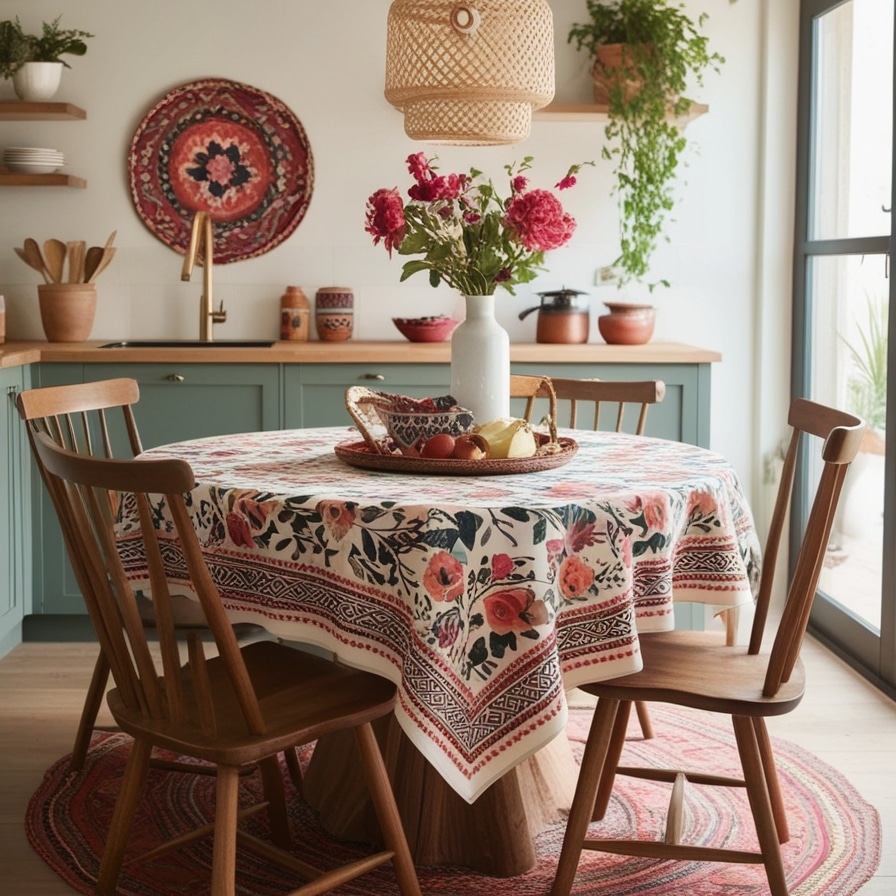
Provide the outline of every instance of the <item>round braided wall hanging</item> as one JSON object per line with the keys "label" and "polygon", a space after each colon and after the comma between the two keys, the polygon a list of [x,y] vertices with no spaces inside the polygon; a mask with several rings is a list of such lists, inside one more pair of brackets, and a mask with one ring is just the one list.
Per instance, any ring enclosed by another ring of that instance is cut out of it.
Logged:
{"label": "round braided wall hanging", "polygon": [[129,155],[130,192],[139,217],[162,242],[183,254],[187,248],[193,216],[198,211],[208,212],[215,224],[215,263],[228,263],[264,254],[285,240],[297,227],[307,211],[313,187],[313,160],[307,137],[299,120],[281,100],[259,89],[224,79],[205,79],[184,84],[167,93],[142,119],[132,139]]}

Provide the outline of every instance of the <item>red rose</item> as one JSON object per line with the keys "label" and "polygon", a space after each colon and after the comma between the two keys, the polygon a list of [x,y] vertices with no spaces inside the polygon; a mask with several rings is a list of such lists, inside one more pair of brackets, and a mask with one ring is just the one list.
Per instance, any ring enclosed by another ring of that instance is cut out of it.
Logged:
{"label": "red rose", "polygon": [[594,579],[594,571],[576,555],[570,555],[563,560],[560,566],[558,583],[561,592],[567,599],[580,597],[588,591]]}
{"label": "red rose", "polygon": [[547,608],[543,601],[535,600],[533,590],[526,588],[510,588],[488,595],[483,601],[487,621],[490,628],[498,634],[506,634],[513,631],[527,631],[532,629],[534,625],[545,624],[548,618]]}
{"label": "red rose", "polygon": [[236,546],[254,547],[254,542],[248,522],[242,515],[234,512],[229,512],[226,517],[226,522],[228,534],[231,539]]}

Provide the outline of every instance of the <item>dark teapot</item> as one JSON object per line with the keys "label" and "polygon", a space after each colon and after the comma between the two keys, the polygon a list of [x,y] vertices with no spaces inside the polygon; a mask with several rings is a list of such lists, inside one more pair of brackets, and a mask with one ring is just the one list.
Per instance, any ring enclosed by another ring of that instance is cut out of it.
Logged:
{"label": "dark teapot", "polygon": [[589,308],[579,306],[576,297],[585,293],[575,290],[563,288],[559,290],[537,293],[541,298],[541,304],[527,309],[519,314],[519,319],[523,319],[534,311],[538,311],[536,338],[537,343],[587,343],[589,331]]}

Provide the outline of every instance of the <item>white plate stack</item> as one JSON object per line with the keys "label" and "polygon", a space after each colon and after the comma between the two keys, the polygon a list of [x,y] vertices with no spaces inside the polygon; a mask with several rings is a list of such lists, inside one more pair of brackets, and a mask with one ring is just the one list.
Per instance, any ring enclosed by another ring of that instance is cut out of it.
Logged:
{"label": "white plate stack", "polygon": [[11,171],[19,173],[36,174],[48,174],[56,171],[65,164],[64,155],[56,149],[25,147],[6,147],[3,156],[3,163]]}

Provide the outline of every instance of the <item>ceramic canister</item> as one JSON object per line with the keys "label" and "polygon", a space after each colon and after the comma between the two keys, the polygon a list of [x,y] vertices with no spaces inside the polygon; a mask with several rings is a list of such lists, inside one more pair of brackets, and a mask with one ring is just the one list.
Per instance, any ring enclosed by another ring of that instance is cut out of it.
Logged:
{"label": "ceramic canister", "polygon": [[353,331],[353,310],[354,299],[352,291],[349,287],[320,287],[316,292],[315,313],[316,327],[320,339],[326,341],[340,341],[350,339]]}
{"label": "ceramic canister", "polygon": [[287,286],[285,293],[280,298],[280,340],[307,341],[309,337],[309,328],[310,306],[307,298],[301,287],[293,286]]}

